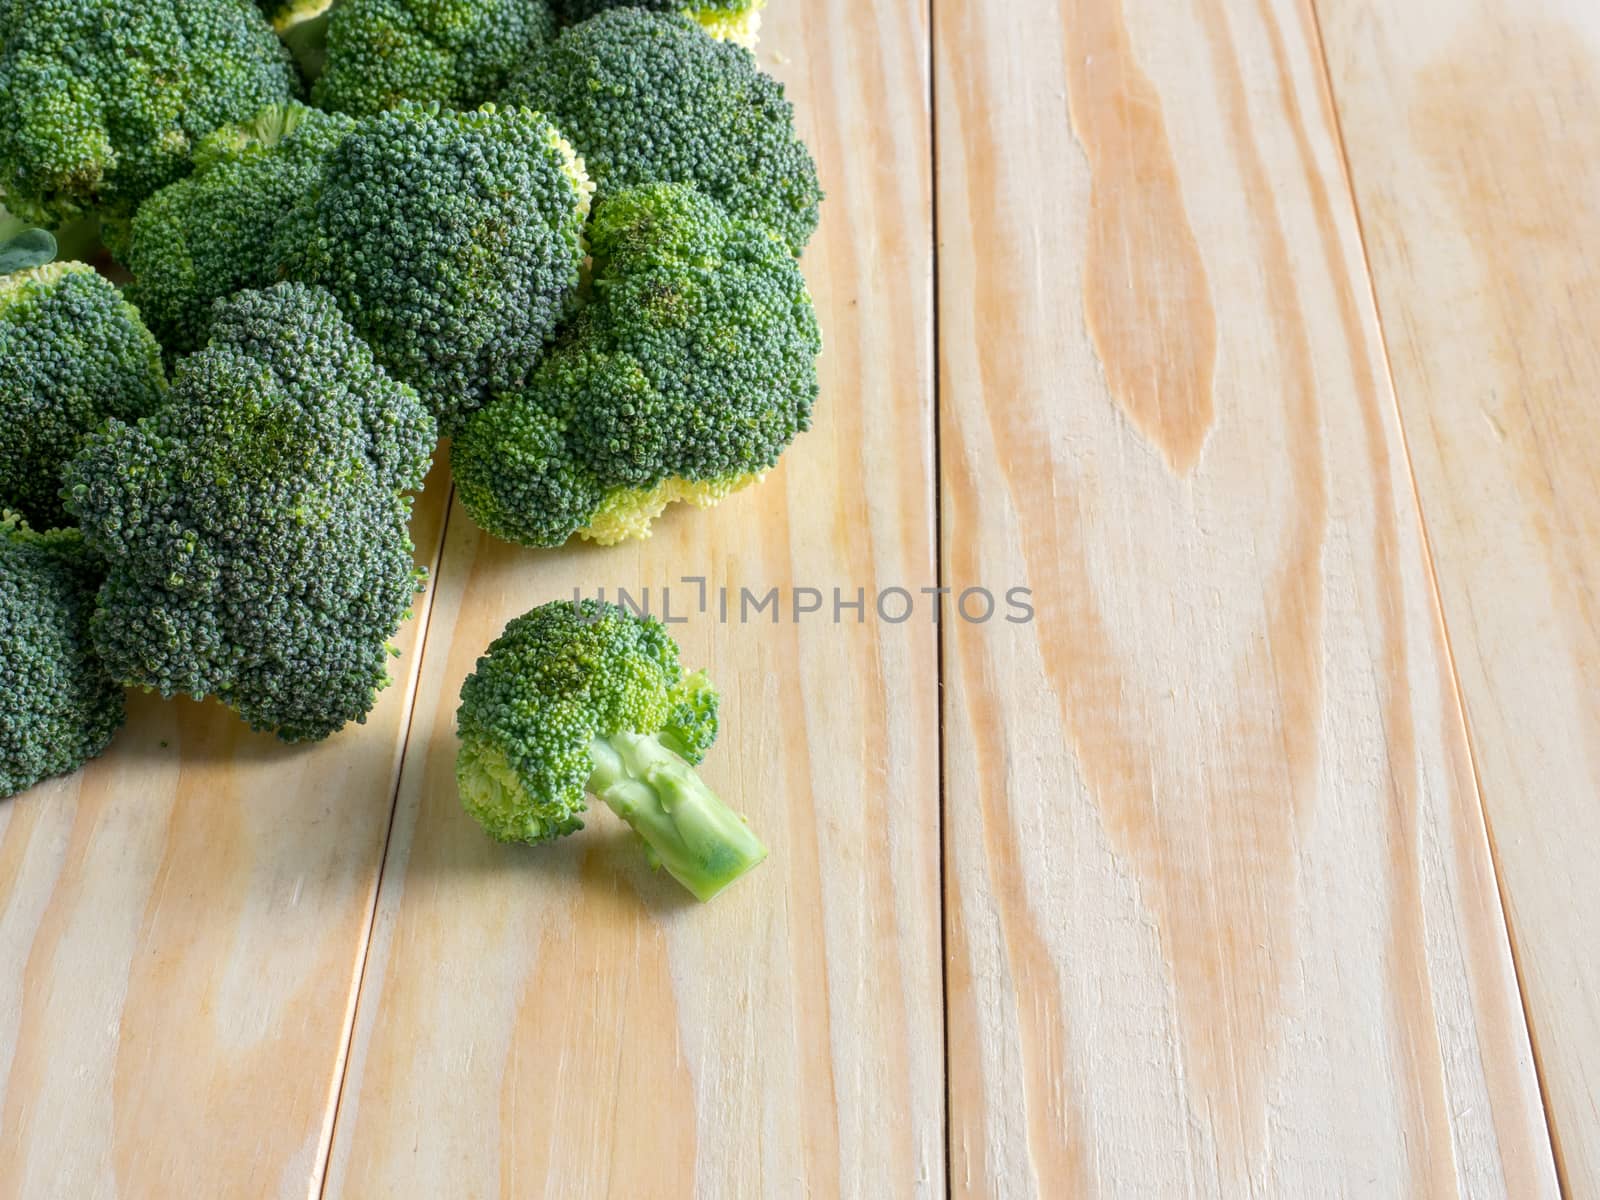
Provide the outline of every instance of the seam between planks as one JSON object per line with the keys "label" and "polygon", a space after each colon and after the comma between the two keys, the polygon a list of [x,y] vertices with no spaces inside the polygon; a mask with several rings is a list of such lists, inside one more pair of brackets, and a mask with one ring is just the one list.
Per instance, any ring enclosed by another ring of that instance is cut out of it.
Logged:
{"label": "seam between planks", "polygon": [[1426,576],[1443,645],[1447,675],[1456,719],[1459,723],[1499,901],[1501,919],[1512,964],[1524,1032],[1530,1048],[1544,1123],[1547,1151],[1551,1157],[1563,1197],[1570,1193],[1556,1141],[1543,1062],[1528,1007],[1523,967],[1514,930],[1492,824],[1483,791],[1476,750],[1467,714],[1448,620],[1438,579],[1434,552],[1398,393],[1382,305],[1376,286],[1365,223],[1353,180],[1353,172],[1330,66],[1318,0],[1303,0],[1315,46],[1318,70],[1337,151],[1344,190],[1355,223],[1363,276],[1377,328],[1377,343],[1423,547]]}
{"label": "seam between planks", "polygon": [[336,1063],[336,1076],[314,1170],[308,1182],[307,1200],[320,1200],[325,1195],[328,1171],[345,1094],[349,1063],[357,1026],[377,912],[384,881],[417,704],[420,696],[421,673],[435,609],[455,495],[453,477],[448,487],[440,529],[430,567],[427,607],[418,636],[410,672],[410,701],[405,714],[404,730],[392,779],[390,811],[355,966],[352,996],[347,1009],[344,1035]]}
{"label": "seam between planks", "polygon": [[[944,485],[942,466],[942,371],[940,243],[938,91],[938,0],[927,0],[927,88],[929,143],[931,365],[932,477],[934,557],[937,589],[948,586],[943,523]],[[946,624],[940,612],[935,643],[936,689],[936,750],[938,758],[938,871],[943,1099],[941,1146],[946,1200],[953,1198],[953,1104],[950,1045],[949,961],[946,823],[947,811]],[[935,594],[935,604],[942,604],[942,594]]]}

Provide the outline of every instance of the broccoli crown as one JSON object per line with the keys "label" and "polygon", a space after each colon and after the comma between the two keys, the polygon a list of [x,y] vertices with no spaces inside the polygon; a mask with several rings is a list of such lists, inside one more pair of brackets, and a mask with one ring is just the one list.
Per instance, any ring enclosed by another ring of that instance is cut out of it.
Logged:
{"label": "broccoli crown", "polygon": [[204,345],[216,302],[240,290],[265,287],[275,281],[279,270],[273,246],[277,228],[312,189],[330,152],[357,124],[352,118],[321,112],[293,102],[263,110],[248,122],[221,128],[204,138],[196,152],[194,174],[163,188],[141,206],[133,221],[127,263],[135,281],[129,293],[169,353],[188,353]]}
{"label": "broccoli crown", "polygon": [[594,271],[591,298],[523,389],[501,393],[468,421],[453,445],[453,467],[461,499],[475,520],[496,536],[529,545],[558,546],[576,532],[605,543],[647,534],[650,521],[672,499],[710,504],[771,468],[795,436],[808,427],[818,388],[819,329],[804,279],[784,244],[765,225],[731,219],[714,201],[684,184],[661,184],[619,193],[598,207],[590,232]]}
{"label": "broccoli crown", "polygon": [[516,385],[542,355],[545,342],[575,302],[583,253],[581,236],[591,191],[581,165],[549,120],[528,110],[443,111],[438,105],[406,106],[365,121],[330,154],[322,180],[278,236],[289,276],[330,289],[381,365],[415,387],[439,419],[442,433],[451,433],[465,414],[480,406],[493,387]]}
{"label": "broccoli crown", "polygon": [[298,80],[288,53],[251,0],[0,0],[0,184],[14,213],[46,223],[57,223],[96,209],[113,218],[127,218],[144,198],[187,173],[194,144],[218,126],[247,118],[265,105],[287,101]]}
{"label": "broccoli crown", "polygon": [[111,417],[135,419],[153,412],[164,399],[165,385],[160,348],[133,308],[112,284],[83,263],[55,263],[0,277],[0,507],[18,510],[34,527],[49,528],[71,523],[60,497],[62,471],[85,435]]}
{"label": "broccoli crown", "polygon": [[471,108],[497,96],[515,67],[555,35],[556,22],[548,0],[345,0],[331,14],[326,37],[326,66],[312,93],[318,106],[357,115],[371,115],[397,107],[406,100],[438,101],[452,108]]}
{"label": "broccoli crown", "polygon": [[385,376],[324,291],[282,283],[266,291],[242,292],[219,307],[209,347],[179,363],[168,404],[135,425],[116,422],[90,438],[67,472],[68,507],[80,518],[87,540],[110,562],[92,632],[113,677],[163,694],[217,695],[257,729],[271,729],[289,741],[320,738],[366,716],[388,678],[389,644],[421,584],[406,526],[412,502],[402,492],[422,486],[437,430],[413,390]]}
{"label": "broccoli crown", "polygon": [[597,186],[599,199],[636,185],[660,182],[694,183],[738,217],[760,220],[779,233],[797,255],[817,226],[821,196],[814,161],[794,130],[792,106],[785,100],[782,86],[759,70],[752,55],[738,46],[716,41],[687,17],[628,7],[611,9],[569,29],[530,60],[502,94],[505,103],[527,105],[548,114],[573,143]]}
{"label": "broccoli crown", "polygon": [[458,777],[465,806],[493,837],[503,841],[544,842],[582,829],[589,781],[595,767],[592,743],[623,733],[660,736],[686,763],[698,763],[717,737],[719,694],[702,673],[684,677],[676,644],[659,621],[635,616],[611,604],[587,600],[548,603],[512,621],[492,644],[463,685],[456,723],[459,737]]}
{"label": "broccoli crown", "polygon": [[694,19],[714,37],[754,48],[759,38],[761,10],[765,7],[766,0],[560,0],[560,16],[568,23],[581,22],[603,11],[626,5],[661,12],[682,13]]}
{"label": "broccoli crown", "polygon": [[0,796],[11,796],[43,779],[73,771],[103,751],[125,719],[123,690],[110,678],[94,652],[89,627],[104,566],[87,548],[78,530],[32,533],[14,513],[0,517]]}

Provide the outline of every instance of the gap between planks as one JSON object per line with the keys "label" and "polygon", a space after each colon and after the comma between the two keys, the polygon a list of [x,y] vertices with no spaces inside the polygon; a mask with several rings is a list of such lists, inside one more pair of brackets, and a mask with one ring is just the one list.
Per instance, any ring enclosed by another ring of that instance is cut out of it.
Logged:
{"label": "gap between planks", "polygon": [[379,902],[384,881],[419,694],[422,664],[426,653],[450,523],[454,508],[455,490],[452,477],[444,503],[444,513],[429,570],[427,602],[409,670],[409,702],[405,713],[403,734],[391,784],[391,806],[353,972],[351,1000],[347,1005],[343,1036],[336,1063],[314,1170],[308,1182],[307,1200],[323,1200],[332,1148],[338,1133],[338,1119],[343,1102],[348,1069]]}
{"label": "gap between planks", "polygon": [[1363,279],[1376,320],[1378,350],[1418,525],[1429,592],[1440,631],[1453,708],[1465,746],[1472,785],[1484,832],[1486,848],[1499,902],[1500,918],[1516,982],[1523,1030],[1530,1049],[1544,1122],[1546,1143],[1563,1196],[1570,1194],[1561,1158],[1555,1151],[1554,1128],[1545,1064],[1531,1024],[1523,963],[1509,917],[1510,906],[1492,821],[1484,795],[1476,746],[1470,734],[1454,645],[1440,587],[1433,548],[1394,371],[1387,326],[1375,279],[1365,220],[1356,193],[1342,117],[1339,111],[1324,35],[1319,0],[1305,0],[1323,97],[1338,156],[1341,182],[1352,215],[1359,246]]}

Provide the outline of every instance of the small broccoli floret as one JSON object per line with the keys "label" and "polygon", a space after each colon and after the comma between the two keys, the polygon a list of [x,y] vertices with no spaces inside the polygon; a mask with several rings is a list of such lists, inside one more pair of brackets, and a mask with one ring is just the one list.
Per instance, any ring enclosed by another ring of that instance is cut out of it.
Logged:
{"label": "small broccoli floret", "polygon": [[753,56],[740,47],[713,40],[689,18],[629,7],[611,9],[567,30],[527,64],[502,94],[504,103],[527,105],[549,115],[576,147],[596,185],[598,200],[635,185],[663,182],[693,183],[739,218],[761,220],[782,236],[793,253],[800,253],[817,225],[821,196],[814,161],[794,130],[792,106],[785,100],[782,86],[757,68]]}
{"label": "small broccoli floret", "polygon": [[62,471],[86,435],[110,417],[133,419],[152,413],[164,399],[165,385],[160,346],[116,288],[84,263],[52,263],[0,276],[0,507],[18,510],[33,526],[43,529],[71,523],[60,499]]}
{"label": "small broccoli floret", "polygon": [[491,534],[530,546],[558,546],[576,533],[605,544],[648,535],[651,521],[672,501],[711,505],[770,470],[796,435],[807,428],[818,390],[816,364],[821,338],[804,279],[784,244],[765,226],[730,219],[717,204],[687,185],[663,184],[621,193],[598,207],[591,231],[594,266],[592,297],[523,390],[503,392],[468,420],[453,446],[453,469],[460,496],[471,516]]}
{"label": "small broccoli floret", "polygon": [[412,501],[402,493],[421,487],[436,435],[435,424],[411,389],[385,376],[324,291],[286,283],[268,290],[241,293],[220,307],[207,349],[179,362],[168,405],[133,426],[115,421],[91,438],[67,470],[68,508],[80,518],[86,538],[110,565],[92,632],[113,677],[163,694],[217,695],[252,725],[293,741],[321,738],[367,715],[384,685],[394,636],[422,583],[406,528]]}
{"label": "small broccoli floret", "polygon": [[364,122],[331,153],[320,185],[278,238],[289,276],[330,289],[381,365],[419,391],[447,434],[486,399],[492,387],[517,385],[543,353],[546,341],[576,300],[583,254],[581,237],[591,190],[581,164],[548,119],[527,110],[498,110],[491,105],[467,114],[411,104]]}
{"label": "small broccoli floret", "polygon": [[569,23],[581,22],[600,12],[623,6],[629,6],[664,12],[678,12],[693,18],[714,37],[753,49],[758,44],[762,11],[767,0],[560,0],[562,18]]}
{"label": "small broccoli floret", "polygon": [[517,65],[555,36],[556,20],[547,0],[344,0],[332,11],[327,25],[325,67],[312,92],[317,106],[361,116],[396,108],[405,101],[438,101],[451,108],[471,108],[496,97]]}
{"label": "small broccoli floret", "polygon": [[463,684],[456,725],[460,742],[456,773],[464,806],[497,840],[541,843],[582,829],[587,794],[603,800],[641,837],[652,863],[663,867],[698,898],[706,901],[766,858],[767,850],[743,821],[714,794],[694,769],[717,737],[719,695],[703,673],[683,676],[677,647],[662,625],[601,602],[549,603],[511,622]]}
{"label": "small broccoli floret", "polygon": [[204,346],[216,301],[241,290],[265,287],[276,281],[278,270],[274,241],[279,225],[313,189],[329,153],[357,125],[353,119],[294,104],[266,109],[244,124],[224,127],[201,141],[193,174],[159,191],[141,206],[133,222],[127,263],[135,281],[129,293],[169,353],[187,353]]}
{"label": "small broccoli floret", "polygon": [[89,625],[105,565],[88,550],[76,529],[34,534],[13,513],[0,516],[0,797],[13,795],[44,779],[72,772],[104,750],[125,719],[123,689],[112,680],[93,651]]}
{"label": "small broccoli floret", "polygon": [[251,0],[5,0],[0,5],[0,172],[11,211],[42,224],[56,224],[96,209],[114,222],[129,218],[141,200],[187,173],[195,144],[217,126],[246,119],[264,106],[287,101],[298,82],[288,53]]}

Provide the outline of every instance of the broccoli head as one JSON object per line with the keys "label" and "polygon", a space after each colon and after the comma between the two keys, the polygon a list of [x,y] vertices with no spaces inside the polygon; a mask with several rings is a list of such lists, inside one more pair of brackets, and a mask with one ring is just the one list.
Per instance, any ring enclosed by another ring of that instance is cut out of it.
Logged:
{"label": "broccoli head", "polygon": [[169,403],[136,425],[117,422],[90,437],[67,471],[68,502],[90,543],[110,563],[92,633],[114,678],[166,695],[218,696],[253,726],[292,741],[321,738],[366,715],[387,682],[391,642],[422,583],[406,527],[412,503],[404,491],[421,487],[435,442],[435,424],[412,390],[386,376],[344,320],[330,295],[302,285],[281,284],[269,290],[240,293],[219,307],[208,348],[178,363]]}
{"label": "broccoli head", "polygon": [[560,0],[561,14],[564,20],[570,23],[580,22],[600,12],[625,5],[657,11],[679,12],[691,17],[705,28],[713,37],[733,42],[752,49],[758,44],[762,11],[767,0]]}
{"label": "broccoli head", "polygon": [[241,290],[265,287],[276,281],[279,270],[273,243],[279,225],[311,191],[331,150],[357,125],[353,118],[322,112],[293,102],[264,110],[244,124],[226,126],[205,137],[196,152],[194,173],[160,190],[140,207],[133,221],[127,264],[135,279],[129,293],[169,353],[188,353],[204,346],[216,301]]}
{"label": "broccoli head", "polygon": [[598,200],[632,186],[660,182],[693,183],[739,218],[760,220],[779,233],[795,255],[801,252],[818,223],[821,196],[814,160],[795,132],[792,109],[780,84],[759,70],[749,51],[714,39],[687,17],[628,7],[611,9],[568,29],[528,62],[503,93],[503,103],[526,105],[549,115],[575,146],[597,186]]}
{"label": "broccoli head", "polygon": [[91,644],[90,621],[105,565],[89,551],[77,530],[32,533],[15,513],[0,516],[0,796],[12,796],[43,779],[71,772],[102,752],[125,720],[124,693],[102,666]]}
{"label": "broccoli head", "polygon": [[252,0],[0,0],[0,174],[12,212],[43,224],[57,224],[90,211],[125,221],[144,198],[187,173],[195,144],[214,128],[247,118],[266,105],[287,101],[298,82],[289,54]]}
{"label": "broccoli head", "polygon": [[363,122],[329,156],[323,178],[296,215],[280,229],[279,244],[289,277],[328,288],[385,369],[416,388],[448,434],[486,399],[492,387],[517,384],[542,354],[546,341],[576,300],[583,254],[582,233],[591,191],[582,165],[551,123],[533,111],[486,107],[469,113],[448,112],[436,105],[403,107]]}
{"label": "broccoli head", "polygon": [[451,108],[472,108],[497,96],[515,67],[556,34],[556,20],[547,0],[343,0],[330,14],[326,32],[325,65],[312,94],[317,106],[364,117],[394,108],[406,101],[438,101]]}
{"label": "broccoli head", "polygon": [[651,521],[674,499],[709,505],[768,471],[796,435],[807,428],[818,390],[819,329],[804,278],[783,242],[762,224],[730,218],[714,201],[684,184],[664,184],[622,192],[598,206],[590,233],[594,266],[592,296],[523,389],[502,393],[469,419],[453,444],[453,469],[460,496],[473,519],[494,535],[528,545],[557,546],[576,533],[605,544],[648,535]]}
{"label": "broccoli head", "polygon": [[694,769],[717,737],[719,695],[703,672],[685,678],[679,665],[678,648],[661,624],[598,601],[548,603],[511,622],[463,684],[458,715],[458,782],[464,806],[496,840],[541,843],[582,829],[587,794],[603,800],[640,836],[651,859],[702,900],[708,900],[765,858],[767,851],[743,821],[714,794]]}
{"label": "broccoli head", "polygon": [[38,529],[71,523],[60,499],[62,470],[87,434],[109,418],[135,419],[153,412],[164,399],[165,385],[160,346],[113,284],[83,263],[52,263],[0,276],[0,508],[16,509]]}

